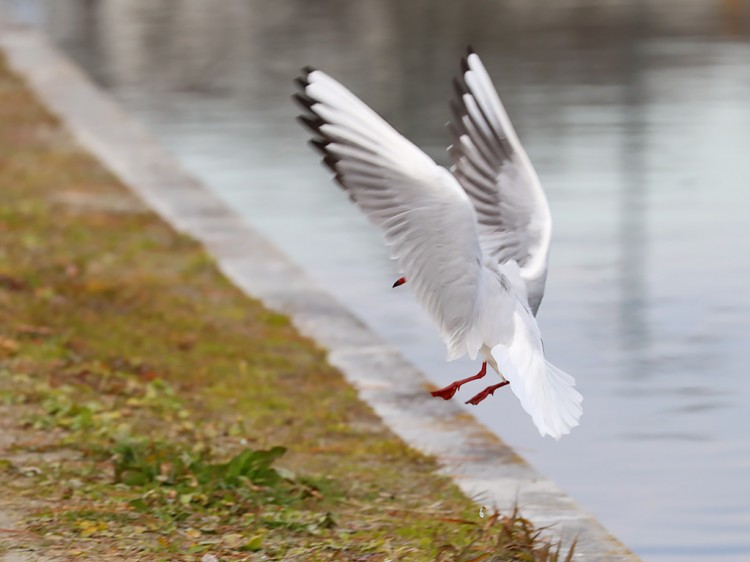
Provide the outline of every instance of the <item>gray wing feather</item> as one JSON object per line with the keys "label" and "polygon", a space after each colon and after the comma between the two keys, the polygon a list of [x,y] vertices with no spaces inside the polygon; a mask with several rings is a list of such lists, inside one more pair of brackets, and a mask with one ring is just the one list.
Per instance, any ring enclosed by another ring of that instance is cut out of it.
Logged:
{"label": "gray wing feather", "polygon": [[451,170],[470,198],[476,211],[481,245],[484,254],[501,264],[513,260],[519,264],[521,277],[525,282],[529,305],[535,315],[544,293],[551,226],[549,208],[538,178],[519,140],[495,89],[477,54],[471,50],[462,63],[462,76],[454,82],[455,98],[451,103],[452,120],[449,126],[454,140],[448,150],[455,164]]}
{"label": "gray wing feather", "polygon": [[392,255],[405,275],[417,298],[436,322],[452,359],[467,353],[474,358],[482,345],[478,319],[486,292],[484,288],[487,273],[484,269],[475,212],[467,195],[449,171],[438,166],[423,152],[401,135],[342,85],[321,71],[309,70],[298,81],[301,90],[295,98],[307,111],[300,120],[316,134],[311,143],[323,154],[324,163],[334,172],[337,181],[374,224],[381,228]]}

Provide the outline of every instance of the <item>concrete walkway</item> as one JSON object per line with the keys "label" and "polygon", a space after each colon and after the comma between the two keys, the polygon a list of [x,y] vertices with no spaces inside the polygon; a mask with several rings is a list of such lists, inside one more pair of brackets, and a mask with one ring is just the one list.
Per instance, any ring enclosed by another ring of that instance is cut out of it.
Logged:
{"label": "concrete walkway", "polygon": [[577,536],[576,560],[635,561],[639,559],[554,484],[536,472],[523,459],[454,403],[432,399],[427,390],[429,383],[419,371],[374,334],[330,295],[313,285],[298,267],[244,222],[201,183],[189,174],[137,123],[38,32],[3,20],[0,12],[0,44],[12,68],[25,78],[42,101],[57,115],[79,141],[172,226],[202,242],[228,278],[249,295],[262,300],[265,305],[290,316],[298,330],[329,351],[329,359],[392,430],[413,447],[436,457],[443,473],[450,475],[467,496],[507,512],[518,502],[523,515],[568,543]]}

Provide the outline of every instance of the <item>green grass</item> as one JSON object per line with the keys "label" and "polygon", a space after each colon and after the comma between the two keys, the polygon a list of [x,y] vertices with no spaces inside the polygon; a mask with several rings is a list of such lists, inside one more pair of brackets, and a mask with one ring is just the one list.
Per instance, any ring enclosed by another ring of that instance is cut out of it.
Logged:
{"label": "green grass", "polygon": [[0,432],[11,439],[0,439],[0,508],[21,520],[21,532],[0,533],[0,552],[28,546],[64,559],[198,560],[208,552],[224,560],[398,560],[557,560],[556,551],[517,513],[480,518],[478,508],[445,477],[437,475],[434,461],[408,448],[388,430],[325,359],[324,353],[294,331],[286,318],[269,311],[228,284],[198,244],[178,234],[137,202],[108,172],[78,148],[0,61]]}

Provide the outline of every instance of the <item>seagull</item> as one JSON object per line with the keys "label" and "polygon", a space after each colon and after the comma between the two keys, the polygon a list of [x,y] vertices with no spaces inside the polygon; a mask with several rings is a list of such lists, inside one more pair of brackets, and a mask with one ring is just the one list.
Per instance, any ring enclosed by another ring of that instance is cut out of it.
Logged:
{"label": "seagull", "polygon": [[478,55],[469,47],[459,79],[454,80],[455,97],[450,104],[453,119],[448,125],[453,141],[448,151],[453,163],[450,170],[438,165],[344,86],[322,71],[307,66],[296,82],[300,90],[293,96],[305,111],[298,120],[315,134],[310,142],[323,156],[323,160],[350,198],[383,233],[385,241],[403,276],[394,283],[394,287],[407,283],[439,329],[450,360],[465,356],[484,359],[480,372],[431,393],[448,401],[466,383],[485,377],[488,365],[500,376],[500,382],[489,386],[466,403],[476,405],[508,384],[541,434],[558,439],[580,423],[582,395],[575,389],[575,378],[546,361],[540,331],[535,318],[544,293],[551,231],[550,210],[541,184]]}

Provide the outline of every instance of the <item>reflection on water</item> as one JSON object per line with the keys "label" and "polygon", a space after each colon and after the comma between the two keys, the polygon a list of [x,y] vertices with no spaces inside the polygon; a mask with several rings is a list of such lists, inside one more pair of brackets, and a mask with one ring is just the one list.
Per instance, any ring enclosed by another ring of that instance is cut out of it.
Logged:
{"label": "reflection on water", "polygon": [[292,79],[302,65],[313,64],[338,77],[438,161],[444,163],[450,82],[467,42],[476,46],[493,76],[548,193],[555,223],[548,290],[539,315],[551,359],[576,375],[586,399],[583,425],[559,443],[541,440],[515,400],[506,394],[472,411],[569,492],[647,560],[746,560],[750,554],[750,443],[748,434],[750,299],[750,222],[746,216],[750,205],[750,3],[743,0],[596,2],[382,0],[370,2],[226,0],[0,0],[22,17],[41,26],[152,129],[186,164],[351,308],[441,384],[476,370],[468,361],[445,364],[443,344],[405,290],[391,291],[394,272],[377,234],[333,186],[304,143],[306,136],[293,122]]}
{"label": "reflection on water", "polygon": [[[623,349],[633,358],[624,372],[626,377],[631,376],[631,365],[645,357],[650,343],[649,328],[646,318],[647,289],[644,277],[646,270],[646,258],[648,250],[645,219],[646,207],[646,180],[644,171],[646,166],[647,125],[644,107],[648,101],[645,82],[640,70],[643,66],[641,45],[649,22],[640,3],[625,24],[630,27],[629,35],[634,39],[625,45],[624,51],[622,100],[623,131],[620,140],[621,151],[620,156],[621,191],[619,240],[620,266],[619,274],[620,292],[620,337]],[[640,373],[649,372],[644,361]]]}

